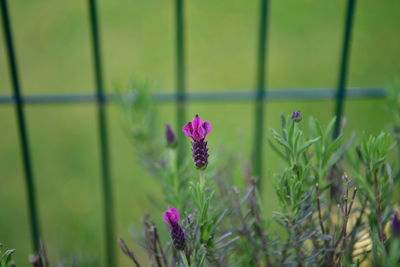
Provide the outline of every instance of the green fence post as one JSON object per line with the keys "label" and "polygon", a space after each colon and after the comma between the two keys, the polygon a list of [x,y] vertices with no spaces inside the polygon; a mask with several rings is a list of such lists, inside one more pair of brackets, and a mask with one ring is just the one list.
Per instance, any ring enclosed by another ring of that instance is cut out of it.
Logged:
{"label": "green fence post", "polygon": [[24,105],[22,97],[18,74],[16,57],[14,49],[13,41],[10,22],[7,4],[7,0],[0,0],[3,24],[3,28],[8,59],[14,98],[15,102],[15,108],[17,119],[18,129],[21,146],[24,170],[26,188],[27,192],[30,224],[30,228],[32,237],[32,245],[35,252],[39,252],[40,244],[40,234],[36,201],[34,179],[30,154],[27,127],[25,120]]}
{"label": "green fence post", "polygon": [[265,86],[266,56],[267,32],[268,1],[269,0],[261,0],[260,5],[259,31],[258,50],[257,73],[256,93],[255,106],[254,135],[254,150],[253,169],[252,174],[258,178],[258,182],[257,184],[260,191],[262,187],[263,155],[264,131],[264,103],[266,95]]}
{"label": "green fence post", "polygon": [[178,141],[178,154],[177,158],[178,162],[182,161],[185,153],[184,146],[184,137],[181,128],[185,122],[186,112],[185,101],[186,103],[186,97],[185,90],[186,92],[185,81],[185,57],[184,34],[184,0],[175,0],[175,15],[176,37],[176,91],[177,95],[176,114],[177,129]]}
{"label": "green fence post", "polygon": [[352,32],[356,0],[348,0],[347,5],[347,10],[345,20],[343,40],[342,51],[341,55],[340,64],[338,83],[336,97],[336,108],[335,106],[336,121],[333,133],[334,138],[340,135],[341,126],[341,122],[343,114],[343,109],[344,101],[346,97],[346,82],[348,70],[348,65],[350,50],[350,44]]}
{"label": "green fence post", "polygon": [[99,30],[96,5],[96,0],[89,0],[89,10],[91,33],[93,48],[94,69],[96,90],[96,98],[98,110],[98,118],[101,164],[102,184],[104,216],[104,222],[106,238],[105,239],[105,253],[107,266],[116,266],[115,247],[116,239],[114,233],[114,217],[113,206],[112,187],[110,170],[109,151],[107,128],[106,112],[105,108],[106,100],[104,92],[102,69],[100,50]]}

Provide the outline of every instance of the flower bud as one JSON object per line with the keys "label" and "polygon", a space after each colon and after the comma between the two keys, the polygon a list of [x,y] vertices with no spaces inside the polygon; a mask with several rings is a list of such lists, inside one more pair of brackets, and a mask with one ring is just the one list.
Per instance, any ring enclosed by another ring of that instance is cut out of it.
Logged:
{"label": "flower bud", "polygon": [[400,237],[400,220],[398,215],[398,211],[396,210],[393,215],[391,223],[391,228],[392,234],[398,237]]}
{"label": "flower bud", "polygon": [[166,123],[165,126],[165,138],[167,145],[167,146],[171,147],[175,145],[176,139],[175,135],[172,129],[170,124]]}
{"label": "flower bud", "polygon": [[291,119],[295,122],[300,122],[302,120],[302,116],[300,111],[298,110],[294,111],[292,113]]}
{"label": "flower bud", "polygon": [[163,219],[167,226],[169,230],[170,236],[173,242],[174,246],[177,250],[184,250],[185,246],[185,236],[183,231],[181,227],[178,222],[179,220],[179,211],[175,208],[172,206],[168,206],[167,211],[162,214]]}
{"label": "flower bud", "polygon": [[209,154],[208,153],[207,142],[203,141],[193,141],[191,142],[192,146],[192,157],[196,168],[203,169],[207,167],[208,163],[208,158]]}

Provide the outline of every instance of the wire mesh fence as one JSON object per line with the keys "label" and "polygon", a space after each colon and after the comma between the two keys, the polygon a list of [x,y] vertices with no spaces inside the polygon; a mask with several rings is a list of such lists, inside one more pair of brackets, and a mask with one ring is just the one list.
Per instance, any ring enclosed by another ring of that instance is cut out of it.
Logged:
{"label": "wire mesh fence", "polygon": [[[258,19],[258,44],[255,51],[257,62],[255,88],[232,91],[228,89],[217,92],[210,90],[199,92],[187,92],[185,80],[185,0],[175,0],[175,42],[176,86],[175,92],[154,94],[155,100],[161,102],[176,102],[176,119],[177,125],[183,125],[186,120],[186,102],[191,101],[254,101],[254,120],[253,160],[252,173],[262,181],[262,174],[264,123],[264,106],[269,100],[280,99],[335,99],[336,104],[334,112],[337,118],[334,132],[335,136],[339,135],[340,122],[344,112],[344,102],[346,98],[375,98],[384,96],[384,89],[375,87],[367,88],[347,88],[346,83],[351,46],[351,38],[356,4],[356,0],[348,0],[344,20],[341,52],[339,56],[340,60],[337,77],[337,88],[321,88],[317,90],[310,88],[292,88],[275,90],[271,88],[266,88],[266,69],[268,57],[268,34],[269,0],[260,0]],[[23,94],[19,81],[19,74],[17,64],[17,60],[7,0],[0,0],[3,31],[11,81],[13,91],[12,95],[0,95],[0,104],[11,104],[15,106],[21,152],[23,163],[29,212],[32,246],[35,251],[39,250],[40,235],[40,219],[37,212],[35,182],[35,177],[33,173],[29,141],[29,130],[26,123],[25,105],[36,104],[40,105],[52,104],[92,103],[97,106],[97,115],[100,153],[101,179],[102,183],[105,242],[107,266],[115,266],[115,246],[112,186],[110,171],[110,163],[108,149],[107,120],[105,112],[107,102],[115,100],[113,95],[105,92],[103,82],[100,29],[96,0],[87,0],[88,16],[90,23],[90,30],[92,45],[93,70],[95,75],[95,91],[86,93],[43,94],[27,95]],[[184,151],[179,151],[180,158]]]}

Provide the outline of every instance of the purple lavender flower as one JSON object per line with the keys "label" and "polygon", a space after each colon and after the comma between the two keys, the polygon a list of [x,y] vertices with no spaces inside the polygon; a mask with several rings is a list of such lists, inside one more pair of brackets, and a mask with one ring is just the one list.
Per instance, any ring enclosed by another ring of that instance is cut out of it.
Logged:
{"label": "purple lavender flower", "polygon": [[208,158],[209,154],[208,153],[207,142],[204,140],[206,136],[211,130],[211,124],[207,121],[203,122],[199,115],[196,115],[193,119],[182,127],[182,130],[186,136],[190,137],[194,140],[191,142],[192,146],[192,155],[194,163],[197,168],[206,168],[208,162]]}
{"label": "purple lavender flower", "polygon": [[167,146],[172,147],[175,145],[176,138],[174,133],[172,129],[170,124],[166,123],[165,126],[165,137],[167,145]]}
{"label": "purple lavender flower", "polygon": [[170,236],[173,242],[174,246],[177,250],[184,250],[185,246],[185,236],[183,231],[181,227],[178,222],[179,220],[179,215],[180,215],[178,210],[172,206],[168,206],[167,211],[162,214],[162,217],[167,226],[169,230]]}
{"label": "purple lavender flower", "polygon": [[300,111],[298,110],[292,112],[292,117],[291,115],[292,120],[296,122],[300,122],[302,120],[302,116]]}
{"label": "purple lavender flower", "polygon": [[398,211],[396,210],[393,215],[391,224],[391,228],[393,235],[400,237],[400,220],[398,215]]}

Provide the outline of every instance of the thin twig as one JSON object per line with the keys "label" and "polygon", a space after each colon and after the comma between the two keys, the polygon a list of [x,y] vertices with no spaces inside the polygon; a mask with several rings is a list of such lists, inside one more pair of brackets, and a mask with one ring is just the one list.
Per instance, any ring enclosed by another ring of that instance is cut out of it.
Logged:
{"label": "thin twig", "polygon": [[379,195],[378,180],[377,182],[378,169],[376,169],[374,173],[374,192],[375,198],[377,205],[376,209],[378,225],[379,233],[379,237],[382,244],[384,244],[384,235],[382,223],[381,210],[380,199]]}
{"label": "thin twig", "polygon": [[352,197],[349,208],[348,209],[348,215],[350,215],[355,199],[356,194],[358,190],[359,189],[355,188],[354,189]]}
{"label": "thin twig", "polygon": [[156,246],[157,244],[160,250],[161,256],[161,257],[163,261],[165,266],[168,267],[168,263],[167,258],[161,243],[158,233],[157,229],[155,227],[155,232]]}
{"label": "thin twig", "polygon": [[257,199],[257,195],[256,180],[251,178],[247,181],[250,185],[252,190],[249,199],[249,205],[255,219],[254,229],[256,234],[259,238],[261,242],[262,250],[265,256],[265,260],[266,266],[272,266],[269,258],[267,241],[267,237],[264,231],[261,226],[262,225],[262,221],[259,208]]}
{"label": "thin twig", "polygon": [[320,193],[319,186],[320,185],[316,184],[317,203],[318,213],[319,222],[322,233],[325,234],[325,231],[323,223],[322,216],[320,200]]}
{"label": "thin twig", "polygon": [[360,226],[362,222],[362,219],[364,215],[368,201],[368,195],[363,202],[362,206],[361,207],[360,213],[351,231],[351,232],[347,235],[352,237],[351,238],[349,245],[349,250],[348,255],[347,257],[349,261],[352,261],[353,255],[353,250],[355,242],[356,234],[357,236],[357,231]]}
{"label": "thin twig", "polygon": [[352,198],[349,206],[346,207],[347,212],[346,215],[346,225],[344,230],[343,239],[343,250],[345,250],[347,243],[347,224],[349,217],[351,213],[352,208],[355,198],[357,192],[357,188],[355,188],[353,192]]}
{"label": "thin twig", "polygon": [[133,261],[136,266],[137,267],[141,267],[141,266],[137,260],[135,256],[133,251],[129,249],[125,242],[123,238],[118,238],[118,242],[123,253],[127,256]]}
{"label": "thin twig", "polygon": [[46,248],[42,240],[40,240],[40,252],[39,252],[43,266],[45,267],[49,267],[50,266],[49,264]]}
{"label": "thin twig", "polygon": [[[347,226],[348,222],[356,195],[358,189],[356,188],[354,189],[352,197],[349,204],[348,199],[348,191],[349,187],[347,182],[345,196],[344,205],[341,207],[344,214],[344,219],[341,233],[338,238],[333,248],[332,259],[332,261],[336,253],[336,249],[338,245],[342,242],[342,250],[344,251],[346,247],[347,243],[346,241],[348,236],[347,233]],[[334,265],[334,266],[338,266],[339,262],[339,259]]]}
{"label": "thin twig", "polygon": [[[346,212],[344,215],[344,221],[341,234],[340,235],[334,246],[334,250],[338,246],[341,241],[341,239],[347,235],[346,233],[347,231],[347,225],[350,213],[351,213],[351,209],[350,209],[347,207],[345,207]],[[352,207],[356,194],[357,190],[357,188],[355,188],[353,192],[353,195],[351,200],[350,207]],[[345,205],[347,206],[347,199]]]}
{"label": "thin twig", "polygon": [[162,264],[160,260],[160,255],[158,251],[158,247],[156,237],[156,229],[154,225],[151,225],[151,232],[150,232],[152,236],[151,235],[152,241],[152,247],[154,252],[154,256],[156,260],[158,266],[162,267]]}
{"label": "thin twig", "polygon": [[240,207],[240,201],[238,197],[238,189],[235,187],[233,187],[234,196],[234,200],[236,205],[236,209],[242,223],[242,231],[246,237],[253,248],[251,250],[253,253],[253,258],[257,263],[258,261],[258,256],[256,252],[257,250],[253,247],[255,242],[251,235],[250,231],[249,233],[249,228]]}
{"label": "thin twig", "polygon": [[162,264],[159,258],[159,256],[157,246],[155,239],[154,230],[155,226],[154,223],[146,219],[147,217],[146,215],[142,221],[143,226],[146,240],[148,248],[149,248],[149,255],[151,259],[155,261],[157,267],[162,267]]}

